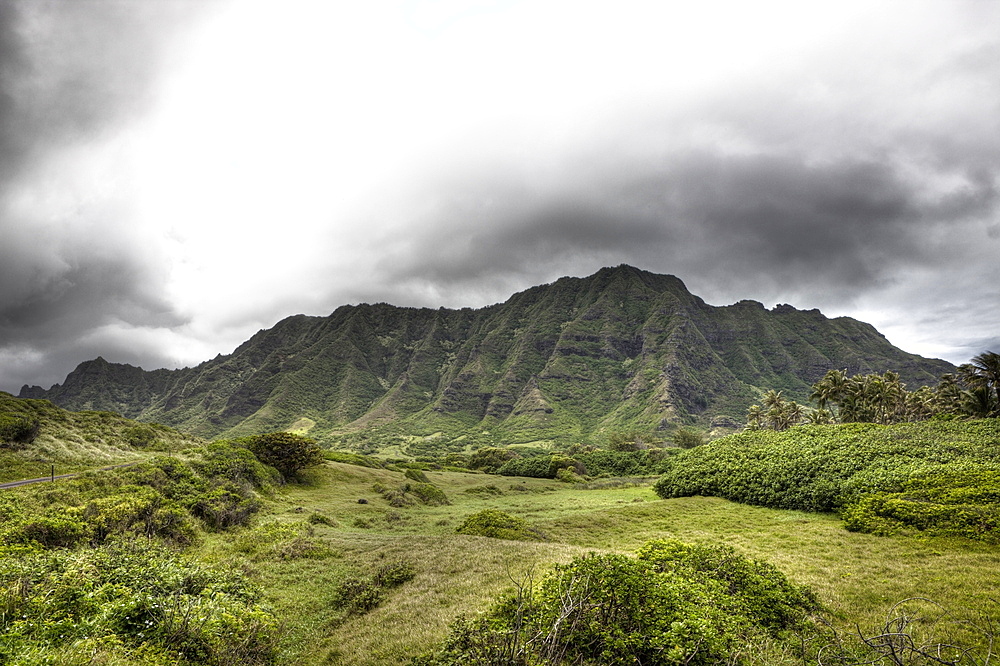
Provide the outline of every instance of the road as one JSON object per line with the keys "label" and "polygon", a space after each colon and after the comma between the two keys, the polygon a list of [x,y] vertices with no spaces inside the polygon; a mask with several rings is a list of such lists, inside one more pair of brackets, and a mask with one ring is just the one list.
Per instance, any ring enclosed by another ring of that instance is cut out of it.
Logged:
{"label": "road", "polygon": [[[0,489],[5,489],[17,487],[25,485],[43,482],[48,482],[60,479],[77,477],[80,473],[71,473],[69,474],[51,475],[33,479],[22,480],[0,483]],[[137,462],[132,462],[99,468],[101,471],[131,466],[137,464]]]}

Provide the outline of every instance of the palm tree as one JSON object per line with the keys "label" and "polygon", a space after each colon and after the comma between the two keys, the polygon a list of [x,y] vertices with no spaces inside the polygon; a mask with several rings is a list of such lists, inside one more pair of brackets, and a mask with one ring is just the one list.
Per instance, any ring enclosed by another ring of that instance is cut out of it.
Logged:
{"label": "palm tree", "polygon": [[[994,404],[1000,404],[1000,354],[991,351],[987,351],[973,358],[969,363],[958,367],[963,379],[974,389],[980,388],[993,395],[990,401]],[[1000,415],[999,408],[994,408],[989,415]]]}
{"label": "palm tree", "polygon": [[843,400],[844,392],[848,379],[846,370],[829,370],[821,380],[813,385],[813,391],[809,397],[810,401],[815,401],[820,409],[825,408],[828,403],[833,403],[838,404]]}

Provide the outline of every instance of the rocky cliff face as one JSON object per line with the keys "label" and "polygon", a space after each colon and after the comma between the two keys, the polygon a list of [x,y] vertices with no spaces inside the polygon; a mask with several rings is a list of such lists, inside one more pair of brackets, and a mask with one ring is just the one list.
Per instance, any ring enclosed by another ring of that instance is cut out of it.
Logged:
{"label": "rocky cliff face", "polygon": [[341,307],[328,317],[292,316],[257,334],[228,356],[220,356],[191,369],[147,371],[98,359],[81,364],[63,383],[48,390],[24,386],[21,397],[47,398],[64,408],[114,410],[129,417],[162,422],[208,437],[297,427],[317,435],[395,422],[416,432],[433,432],[435,428],[486,428],[508,441],[582,437],[610,428],[741,422],[746,407],[771,387],[804,401],[810,386],[832,367],[853,373],[897,371],[911,388],[936,382],[940,375],[955,369],[947,362],[922,358],[896,349],[871,326],[848,318],[827,319],[819,311],[800,311],[786,305],[769,310],[752,300],[717,308],[692,295],[678,278],[619,265],[585,278],[566,278],[513,295],[507,302],[480,309],[412,309],[380,304]]}

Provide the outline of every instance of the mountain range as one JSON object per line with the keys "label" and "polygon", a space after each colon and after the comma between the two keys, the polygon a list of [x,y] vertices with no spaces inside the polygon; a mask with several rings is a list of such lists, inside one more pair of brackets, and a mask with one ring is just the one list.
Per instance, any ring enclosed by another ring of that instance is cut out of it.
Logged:
{"label": "mountain range", "polygon": [[408,308],[380,303],[342,306],[326,317],[294,315],[256,334],[233,351],[192,368],[147,370],[98,358],[81,364],[62,382],[49,388],[23,386],[20,398],[45,398],[66,409],[115,411],[129,418],[163,423],[206,438],[288,429],[324,439],[380,426],[426,435],[438,432],[489,432],[500,441],[585,440],[619,428],[670,429],[683,424],[724,430],[742,425],[746,409],[771,388],[805,402],[811,385],[831,369],[845,369],[851,374],[896,370],[910,388],[936,384],[940,375],[956,370],[950,363],[909,354],[893,346],[871,325],[846,317],[828,318],[819,312],[780,304],[772,309],[749,299],[729,306],[712,306],[689,292],[680,279],[622,265],[582,278],[567,277],[513,295],[506,302],[476,309]]}

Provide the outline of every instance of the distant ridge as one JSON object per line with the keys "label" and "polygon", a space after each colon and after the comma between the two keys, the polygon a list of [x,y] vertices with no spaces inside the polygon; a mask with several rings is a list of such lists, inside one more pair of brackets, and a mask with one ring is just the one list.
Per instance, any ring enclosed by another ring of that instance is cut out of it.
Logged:
{"label": "distant ridge", "polygon": [[384,304],[343,306],[327,317],[291,316],[256,334],[232,353],[187,369],[148,371],[98,358],[81,364],[62,382],[49,389],[23,386],[20,397],[45,398],[67,409],[116,411],[130,418],[160,422],[206,437],[292,428],[318,436],[392,423],[418,434],[457,430],[486,431],[503,440],[584,439],[606,430],[630,427],[667,428],[683,424],[723,427],[741,424],[746,408],[770,388],[805,401],[810,386],[829,369],[847,369],[849,373],[897,371],[910,388],[936,383],[940,375],[955,369],[950,363],[909,354],[893,346],[871,325],[844,317],[828,319],[817,310],[802,311],[785,304],[769,310],[754,300],[716,308],[689,292],[680,279],[621,265],[584,278],[568,277],[515,294],[503,303],[478,309],[408,308]]}

